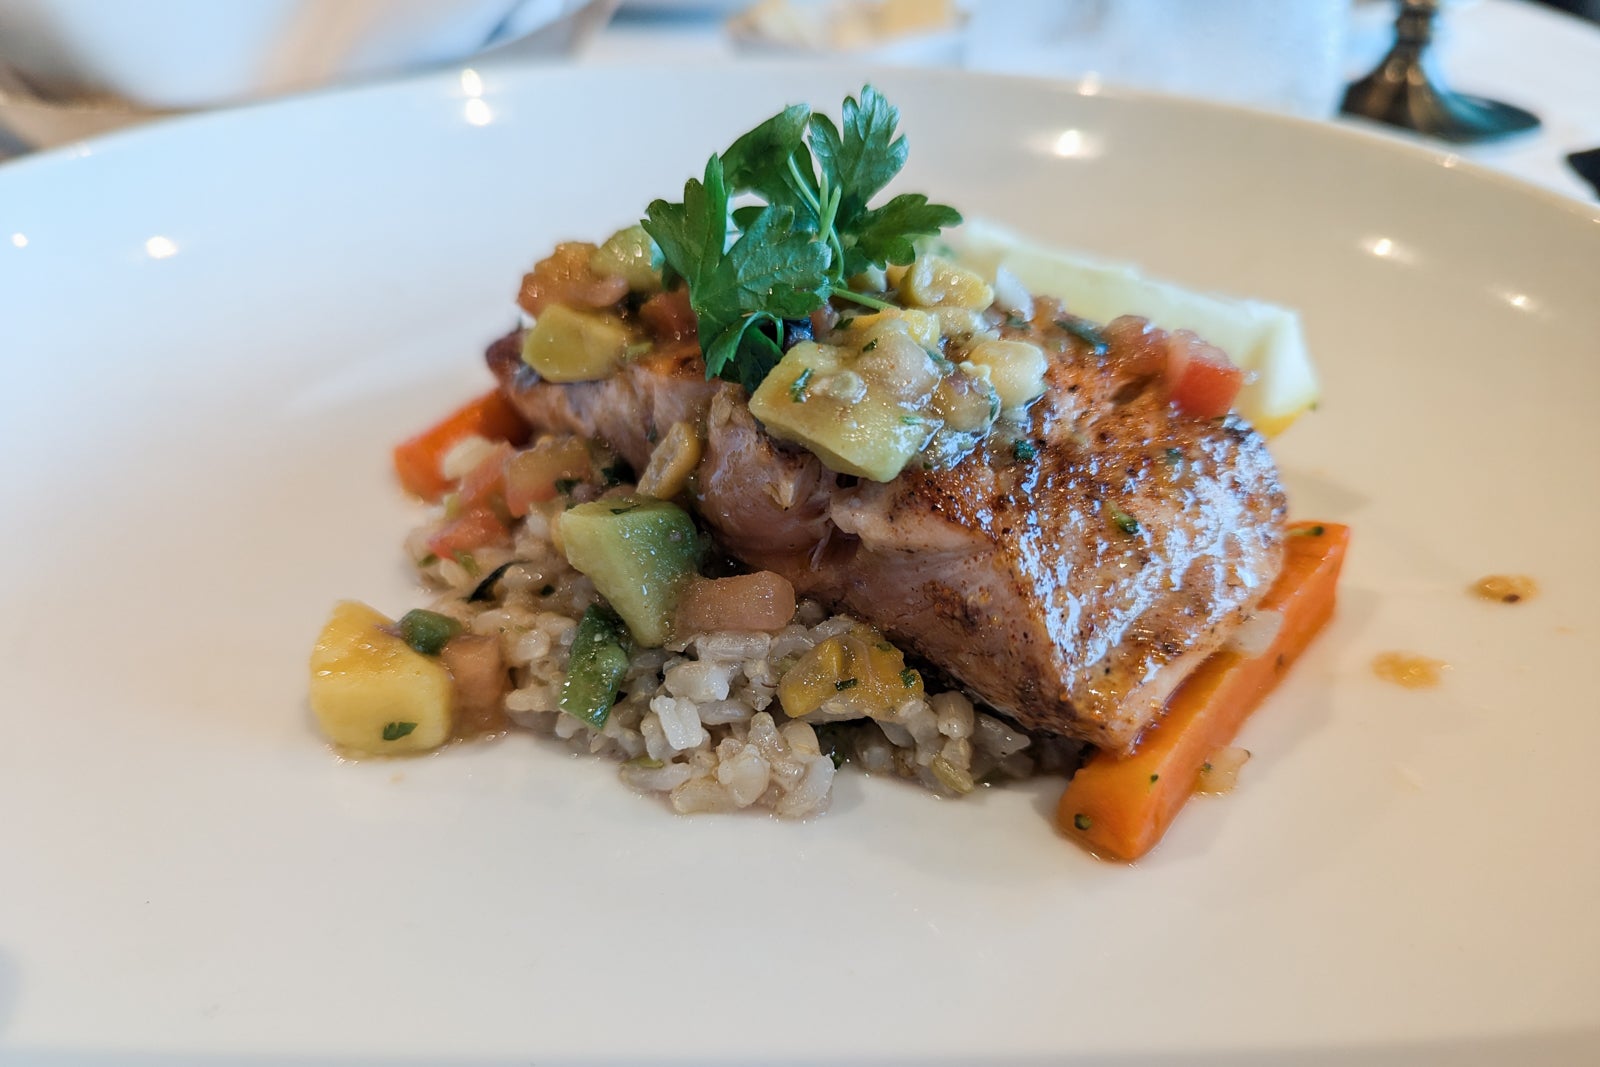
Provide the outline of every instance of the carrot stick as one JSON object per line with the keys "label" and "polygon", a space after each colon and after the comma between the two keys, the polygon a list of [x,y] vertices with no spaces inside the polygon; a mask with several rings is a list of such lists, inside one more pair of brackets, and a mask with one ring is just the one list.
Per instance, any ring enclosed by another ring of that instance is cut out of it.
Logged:
{"label": "carrot stick", "polygon": [[467,403],[433,426],[397,445],[392,454],[399,481],[407,491],[429,500],[437,500],[452,484],[441,472],[441,460],[452,447],[467,437],[475,435],[494,440],[506,440],[516,445],[524,443],[530,435],[529,425],[498,390],[493,390]]}
{"label": "carrot stick", "polygon": [[1252,658],[1233,651],[1221,651],[1208,658],[1173,694],[1162,717],[1147,729],[1133,754],[1125,757],[1105,750],[1096,754],[1072,777],[1057,809],[1057,826],[1100,856],[1134,861],[1154,847],[1194,789],[1203,764],[1212,753],[1230,743],[1242,725],[1334,613],[1337,581],[1349,538],[1349,527],[1330,523],[1298,523],[1289,527],[1283,569],[1258,610],[1282,612],[1282,625],[1269,648]]}

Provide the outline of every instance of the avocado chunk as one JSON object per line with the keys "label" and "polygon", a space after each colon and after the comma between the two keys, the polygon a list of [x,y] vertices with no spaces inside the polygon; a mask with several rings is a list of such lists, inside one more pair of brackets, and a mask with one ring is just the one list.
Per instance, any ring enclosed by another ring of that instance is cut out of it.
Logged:
{"label": "avocado chunk", "polygon": [[670,624],[682,588],[695,571],[701,541],[689,514],[671,503],[637,495],[611,497],[576,506],[560,514],[556,528],[569,564],[588,577],[625,623],[635,642],[645,647],[660,647],[669,636]]}
{"label": "avocado chunk", "polygon": [[522,340],[522,358],[547,381],[563,383],[604,379],[612,375],[624,361],[632,338],[626,326],[613,316],[576,310],[560,304],[552,304],[543,310]]}
{"label": "avocado chunk", "polygon": [[860,350],[805,341],[792,347],[752,395],[749,409],[773,436],[800,444],[816,455],[832,471],[882,482],[891,481],[928,442],[941,423],[930,412],[930,402],[938,377],[930,356],[904,334],[885,331],[882,336],[869,336]]}

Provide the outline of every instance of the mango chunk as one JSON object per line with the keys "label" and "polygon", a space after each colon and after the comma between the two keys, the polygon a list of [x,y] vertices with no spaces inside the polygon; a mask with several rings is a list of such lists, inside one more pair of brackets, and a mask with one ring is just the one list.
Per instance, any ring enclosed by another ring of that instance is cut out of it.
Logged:
{"label": "mango chunk", "polygon": [[324,734],[334,744],[355,755],[386,755],[427,751],[450,739],[453,722],[453,680],[439,660],[417,653],[392,631],[393,621],[363,603],[348,601],[339,603],[317,639],[310,660],[309,702]]}
{"label": "mango chunk", "polygon": [[832,703],[837,711],[847,708],[871,718],[890,714],[908,699],[924,697],[925,689],[918,671],[907,669],[902,652],[872,627],[858,622],[845,633],[820,642],[798,660],[780,679],[777,696],[786,714],[792,718],[807,715]]}

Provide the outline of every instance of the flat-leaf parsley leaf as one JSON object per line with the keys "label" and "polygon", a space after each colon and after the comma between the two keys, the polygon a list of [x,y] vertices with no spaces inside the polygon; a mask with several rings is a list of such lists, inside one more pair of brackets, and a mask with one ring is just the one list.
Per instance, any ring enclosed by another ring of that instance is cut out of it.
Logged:
{"label": "flat-leaf parsley leaf", "polygon": [[[784,320],[801,319],[836,297],[872,307],[886,306],[874,296],[850,290],[847,279],[868,269],[912,262],[916,241],[962,221],[958,212],[918,194],[900,194],[876,209],[869,203],[903,167],[907,150],[905,138],[897,135],[898,110],[869,85],[856,98],[845,98],[840,127],[802,104],[791,106],[738,138],[724,154],[709,158],[702,179],[686,182],[682,202],[655,201],[649,207],[642,225],[660,249],[665,267],[686,281],[709,376],[736,381],[753,391],[783,356]],[[766,202],[730,210],[731,195],[751,193]]]}

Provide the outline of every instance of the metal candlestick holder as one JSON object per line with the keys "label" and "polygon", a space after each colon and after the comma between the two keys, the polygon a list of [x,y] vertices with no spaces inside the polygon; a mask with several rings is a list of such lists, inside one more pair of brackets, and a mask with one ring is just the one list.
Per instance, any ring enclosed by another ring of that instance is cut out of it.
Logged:
{"label": "metal candlestick holder", "polygon": [[1440,0],[1401,0],[1396,26],[1396,42],[1377,69],[1348,88],[1341,107],[1343,113],[1363,117],[1457,143],[1490,141],[1539,128],[1539,117],[1514,105],[1448,90],[1430,75],[1425,58]]}

